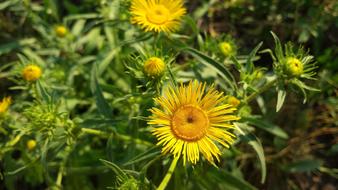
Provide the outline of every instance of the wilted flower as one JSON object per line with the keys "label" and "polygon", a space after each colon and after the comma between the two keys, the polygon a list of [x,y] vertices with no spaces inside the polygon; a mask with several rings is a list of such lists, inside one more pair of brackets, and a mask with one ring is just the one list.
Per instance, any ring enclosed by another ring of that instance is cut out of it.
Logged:
{"label": "wilted flower", "polygon": [[141,28],[148,32],[149,31],[161,32],[162,31],[168,33],[175,31],[179,27],[182,16],[186,13],[186,9],[183,6],[183,0],[132,0],[131,8],[130,9],[132,15],[131,22],[141,26]]}
{"label": "wilted flower", "polygon": [[25,80],[30,82],[38,80],[41,77],[42,73],[41,68],[39,66],[31,64],[32,65],[27,65],[23,70],[22,75]]}

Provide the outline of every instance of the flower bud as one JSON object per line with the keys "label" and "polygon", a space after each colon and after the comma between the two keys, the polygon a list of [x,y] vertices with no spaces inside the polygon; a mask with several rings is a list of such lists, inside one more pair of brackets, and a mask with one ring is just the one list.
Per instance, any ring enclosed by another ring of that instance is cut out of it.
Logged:
{"label": "flower bud", "polygon": [[57,36],[61,38],[65,37],[68,32],[67,28],[61,25],[59,27],[58,25],[55,29],[55,32]]}
{"label": "flower bud", "polygon": [[236,97],[232,96],[228,96],[227,101],[227,103],[233,106],[233,107],[237,107],[240,103],[240,99],[239,101]]}
{"label": "flower bud", "polygon": [[301,75],[302,73],[303,75],[303,66],[302,62],[298,59],[293,57],[290,57],[286,58],[286,64],[285,62],[286,66],[285,64],[286,71],[288,75],[297,77]]}
{"label": "flower bud", "polygon": [[5,113],[8,109],[8,108],[12,101],[11,102],[11,97],[5,97],[1,100],[3,101],[0,101],[0,114]]}
{"label": "flower bud", "polygon": [[157,77],[162,75],[165,69],[165,65],[164,61],[160,58],[156,57],[152,57],[148,59],[145,62],[143,67],[144,71],[145,74],[150,77]]}
{"label": "flower bud", "polygon": [[31,151],[32,150],[36,147],[37,143],[36,141],[31,139],[32,140],[27,141],[27,145],[26,143],[27,149]]}
{"label": "flower bud", "polygon": [[231,44],[227,42],[223,42],[219,44],[219,47],[224,56],[228,57],[229,56],[233,53],[233,48]]}
{"label": "flower bud", "polygon": [[29,82],[32,82],[37,80],[41,77],[42,73],[41,68],[39,66],[35,65],[31,64],[33,65],[27,65],[23,70],[22,75],[25,80]]}

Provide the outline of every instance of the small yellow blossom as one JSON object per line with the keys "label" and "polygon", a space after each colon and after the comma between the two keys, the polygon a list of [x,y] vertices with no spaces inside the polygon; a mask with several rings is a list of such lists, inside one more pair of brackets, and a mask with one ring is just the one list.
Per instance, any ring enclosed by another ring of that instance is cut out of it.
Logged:
{"label": "small yellow blossom", "polygon": [[131,0],[131,6],[130,11],[132,16],[131,21],[134,24],[138,24],[143,29],[147,32],[151,31],[158,32],[162,31],[168,33],[172,32],[178,29],[183,16],[186,12],[186,9],[184,7],[184,0]]}
{"label": "small yellow blossom", "polygon": [[233,106],[233,107],[237,107],[240,103],[240,99],[239,101],[236,97],[232,96],[228,96],[227,99],[227,103]]}
{"label": "small yellow blossom", "polygon": [[165,69],[165,65],[164,61],[160,58],[156,57],[152,57],[148,59],[147,59],[144,64],[143,68],[146,75],[150,77],[156,77],[162,75]]}
{"label": "small yellow blossom", "polygon": [[55,28],[55,32],[57,36],[61,38],[65,37],[68,32],[67,28],[61,25],[56,27]]}
{"label": "small yellow blossom", "polygon": [[12,102],[11,97],[5,97],[1,100],[3,101],[0,101],[0,114],[5,113],[8,109],[8,108],[11,103]]}
{"label": "small yellow blossom", "polygon": [[39,66],[31,64],[32,65],[27,65],[23,70],[22,75],[25,80],[31,82],[38,80],[41,77],[42,73],[41,68]]}
{"label": "small yellow blossom", "polygon": [[293,57],[288,57],[286,60],[286,69],[289,75],[290,74],[292,76],[296,76],[296,77],[301,75],[303,72],[303,66],[302,62],[298,59]]}
{"label": "small yellow blossom", "polygon": [[233,53],[233,48],[231,44],[227,42],[223,42],[219,44],[219,47],[221,51],[224,55],[224,56],[228,57],[229,56]]}
{"label": "small yellow blossom", "polygon": [[28,150],[32,150],[36,147],[37,143],[36,141],[31,139],[32,140],[27,141],[27,144],[26,145]]}

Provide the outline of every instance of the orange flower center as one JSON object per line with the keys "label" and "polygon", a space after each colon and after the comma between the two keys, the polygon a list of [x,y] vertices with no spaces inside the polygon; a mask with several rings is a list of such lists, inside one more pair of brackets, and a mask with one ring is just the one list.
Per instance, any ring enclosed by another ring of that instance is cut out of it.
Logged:
{"label": "orange flower center", "polygon": [[162,5],[154,5],[152,9],[147,12],[146,17],[149,22],[153,24],[160,25],[161,25],[167,22],[170,14],[169,10],[164,6]]}
{"label": "orange flower center", "polygon": [[209,120],[207,115],[203,110],[196,106],[192,105],[185,105],[176,110],[176,111],[173,115],[171,124],[171,128],[173,132],[177,137],[187,141],[196,141],[200,139],[206,135],[207,129],[209,125]]}

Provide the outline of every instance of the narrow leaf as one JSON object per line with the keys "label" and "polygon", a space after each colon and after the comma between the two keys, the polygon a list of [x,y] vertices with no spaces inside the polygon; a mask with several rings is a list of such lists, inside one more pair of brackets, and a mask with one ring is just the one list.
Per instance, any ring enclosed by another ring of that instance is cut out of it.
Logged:
{"label": "narrow leaf", "polygon": [[256,152],[260,162],[261,168],[261,183],[264,183],[266,178],[266,163],[265,159],[264,150],[261,143],[259,139],[253,135],[247,135],[239,126],[240,123],[234,123],[234,125],[238,131],[239,131],[241,135],[242,133],[242,137],[246,142],[247,140],[248,144],[252,146],[252,147]]}
{"label": "narrow leaf", "polygon": [[107,118],[111,118],[112,114],[112,110],[109,104],[104,97],[101,88],[98,83],[97,76],[97,65],[95,64],[94,63],[91,75],[91,90],[93,94],[95,97],[97,107],[100,113],[106,117]]}
{"label": "narrow leaf", "polygon": [[208,56],[197,50],[192,48],[187,47],[183,49],[183,50],[188,52],[202,63],[206,65],[206,66],[210,66],[216,69],[216,70],[222,77],[226,82],[228,86],[235,90],[237,89],[236,82],[233,76],[229,70],[222,64],[216,61]]}
{"label": "narrow leaf", "polygon": [[277,94],[277,98],[276,111],[277,112],[280,110],[285,100],[286,95],[286,91],[281,89],[279,89]]}

